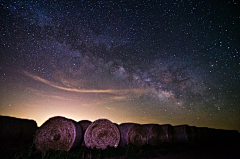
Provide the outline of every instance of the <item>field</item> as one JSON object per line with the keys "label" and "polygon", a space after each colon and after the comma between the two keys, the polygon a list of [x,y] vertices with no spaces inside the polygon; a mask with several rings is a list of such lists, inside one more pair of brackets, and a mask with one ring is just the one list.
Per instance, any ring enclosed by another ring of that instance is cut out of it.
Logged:
{"label": "field", "polygon": [[200,145],[178,144],[163,144],[159,146],[147,146],[149,145],[139,147],[137,146],[129,145],[122,148],[106,147],[108,148],[104,150],[98,149],[92,149],[85,147],[79,147],[69,151],[69,152],[49,150],[45,152],[38,152],[32,143],[26,144],[21,143],[9,144],[2,144],[0,148],[0,158],[3,159],[13,158],[18,159],[92,159],[128,159],[143,158],[155,159],[159,158],[164,159],[172,159],[176,158],[181,159],[188,159],[193,158],[197,159],[204,158],[215,158],[220,159],[227,158],[229,159],[240,158],[240,143],[236,141],[234,142],[220,142],[218,143],[204,144]]}

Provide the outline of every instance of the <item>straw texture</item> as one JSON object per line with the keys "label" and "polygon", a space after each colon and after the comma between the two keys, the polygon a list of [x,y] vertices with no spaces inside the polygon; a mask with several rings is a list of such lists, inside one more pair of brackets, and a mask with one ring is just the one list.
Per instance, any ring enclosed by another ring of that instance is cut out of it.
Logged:
{"label": "straw texture", "polygon": [[198,143],[198,134],[197,127],[193,126],[188,127],[190,128],[190,142],[196,144],[194,143]]}
{"label": "straw texture", "polygon": [[133,123],[123,123],[118,126],[121,135],[120,146],[123,147],[126,145],[131,144],[136,146],[140,146],[145,145],[148,143],[148,132],[144,126],[139,124]]}
{"label": "straw texture", "polygon": [[36,149],[40,151],[44,151],[49,149],[67,151],[81,144],[83,134],[82,133],[82,129],[80,125],[76,122],[70,119],[64,118],[66,117],[57,116],[49,119],[36,131],[35,137],[34,141]]}
{"label": "straw texture", "polygon": [[[85,134],[86,129],[90,126],[92,122],[88,120],[82,120],[78,122],[82,128],[83,134]],[[86,146],[84,139],[81,145],[82,146]]]}
{"label": "straw texture", "polygon": [[165,133],[160,125],[156,124],[144,124],[143,126],[145,127],[148,133],[148,144],[152,146],[156,146],[161,144],[168,139],[167,138],[165,135]]}
{"label": "straw texture", "polygon": [[175,131],[172,125],[168,124],[164,124],[166,125],[160,125],[162,128],[164,132],[165,136],[165,141],[162,142],[169,143],[173,143],[177,140],[173,137],[175,136]]}
{"label": "straw texture", "polygon": [[87,129],[84,136],[84,140],[87,147],[91,147],[92,148],[96,147],[98,149],[104,149],[108,147],[106,146],[115,147],[115,149],[118,145],[120,140],[120,133],[116,125],[114,124],[110,121],[106,119],[99,119],[95,121],[87,128]]}
{"label": "straw texture", "polygon": [[32,142],[33,136],[35,133],[37,129],[37,125],[36,121],[32,120],[16,118],[7,116],[0,116],[0,142],[7,142],[11,143],[22,142],[29,143],[27,142]]}
{"label": "straw texture", "polygon": [[190,127],[187,125],[178,125],[180,126],[175,126],[173,127],[175,131],[175,137],[177,140],[177,142],[183,143],[190,142],[190,134],[191,136],[190,131]]}

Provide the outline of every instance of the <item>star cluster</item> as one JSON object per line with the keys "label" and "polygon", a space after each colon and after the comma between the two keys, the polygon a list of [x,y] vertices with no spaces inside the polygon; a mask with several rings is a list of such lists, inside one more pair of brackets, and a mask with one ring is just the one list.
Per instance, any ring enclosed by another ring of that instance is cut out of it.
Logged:
{"label": "star cluster", "polygon": [[240,130],[239,85],[240,77],[239,48],[240,44],[238,28],[239,24],[239,2],[233,1],[186,1],[182,0],[160,1],[129,1],[125,0],[113,1],[70,1],[62,2],[45,0],[41,1],[9,1],[0,2],[1,14],[1,56],[0,71],[1,75],[0,106],[1,115],[9,115],[36,119],[39,125],[50,116],[57,115],[64,115],[77,120],[84,119],[93,120],[104,117],[119,123],[128,121],[142,123],[148,123],[185,124],[208,127]]}

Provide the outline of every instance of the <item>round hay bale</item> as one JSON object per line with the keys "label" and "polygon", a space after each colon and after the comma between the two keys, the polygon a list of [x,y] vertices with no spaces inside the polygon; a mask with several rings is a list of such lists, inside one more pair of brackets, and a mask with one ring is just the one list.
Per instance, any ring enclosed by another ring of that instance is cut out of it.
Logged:
{"label": "round hay bale", "polygon": [[190,130],[190,142],[194,144],[198,142],[198,134],[197,127],[193,126],[189,126]]}
{"label": "round hay bale", "polygon": [[165,133],[160,125],[156,124],[144,124],[143,126],[145,127],[148,133],[148,144],[152,146],[156,146],[161,144],[167,140],[166,138],[167,138],[165,134]]}
{"label": "round hay bale", "polygon": [[[230,132],[232,131],[223,129],[222,131],[221,129],[222,134],[221,137],[221,141],[224,142],[232,141],[231,136],[232,138],[232,134]],[[234,140],[236,140],[235,138]]]}
{"label": "round hay bale", "polygon": [[131,144],[136,146],[140,146],[145,145],[148,143],[148,132],[144,126],[139,124],[133,123],[123,123],[118,126],[121,135],[120,146],[123,147],[126,145]]}
{"label": "round hay bale", "polygon": [[175,138],[176,138],[178,143],[183,143],[190,142],[190,127],[187,125],[177,125],[179,126],[175,126],[173,127],[175,131]]}
{"label": "round hay bale", "polygon": [[222,128],[221,133],[222,131],[221,140],[225,141],[226,138],[228,138],[227,131],[228,130],[223,129]]}
{"label": "round hay bale", "polygon": [[213,142],[215,143],[218,142],[220,135],[221,134],[219,134],[217,129],[212,128],[210,129],[212,141]]}
{"label": "round hay bale", "polygon": [[31,120],[24,120],[22,123],[22,136],[20,140],[26,143],[32,142],[33,140],[33,138],[37,130],[37,123],[35,121]]}
{"label": "round hay bale", "polygon": [[199,144],[200,143],[204,143],[205,141],[203,128],[199,127],[197,127],[198,139]]}
{"label": "round hay bale", "polygon": [[34,142],[36,149],[43,152],[44,151],[49,149],[65,151],[68,151],[73,148],[81,144],[83,134],[82,133],[82,129],[80,125],[76,122],[70,119],[64,118],[66,117],[57,116],[49,119],[37,130],[35,135]]}
{"label": "round hay bale", "polygon": [[84,133],[86,130],[92,122],[88,120],[82,120],[78,122],[81,126]]}
{"label": "round hay bale", "polygon": [[220,134],[216,133],[217,132],[216,129],[212,128],[208,128],[209,134],[209,140],[208,138],[209,142],[214,143],[216,143],[219,137],[218,135]]}
{"label": "round hay bale", "polygon": [[198,129],[199,139],[201,143],[211,143],[211,136],[209,128],[205,127],[198,127]]}
{"label": "round hay bale", "polygon": [[[84,135],[86,130],[92,122],[88,120],[82,120],[78,122],[82,128],[82,129]],[[81,145],[82,146],[86,146],[84,140],[83,141]]]}
{"label": "round hay bale", "polygon": [[164,132],[165,136],[165,141],[162,142],[169,143],[173,143],[175,141],[174,136],[175,133],[173,132],[175,132],[173,126],[169,124],[164,124],[166,125],[160,125],[162,128]]}
{"label": "round hay bale", "polygon": [[236,130],[228,130],[228,136],[227,141],[229,142],[234,141],[238,143],[240,142],[239,138],[240,136],[239,137],[239,132]]}
{"label": "round hay bale", "polygon": [[203,127],[204,136],[204,140],[205,140],[209,142],[210,142],[211,137],[210,130],[209,128],[205,127]]}
{"label": "round hay bale", "polygon": [[14,117],[4,116],[0,116],[0,128],[1,126],[0,133],[0,142],[8,142],[10,143],[23,142],[27,143],[32,141],[34,135],[37,129],[37,125],[36,121],[32,120],[16,118]]}
{"label": "round hay bale", "polygon": [[85,134],[84,135],[84,140],[87,147],[91,147],[92,148],[96,147],[98,149],[104,149],[108,147],[106,146],[115,147],[115,149],[118,145],[120,140],[120,133],[116,125],[114,124],[110,121],[106,119],[98,119],[89,125],[89,126],[86,130]]}
{"label": "round hay bale", "polygon": [[0,116],[0,124],[1,128],[0,135],[0,142],[9,142],[14,143],[18,141],[22,135],[22,120],[17,118],[5,116]]}

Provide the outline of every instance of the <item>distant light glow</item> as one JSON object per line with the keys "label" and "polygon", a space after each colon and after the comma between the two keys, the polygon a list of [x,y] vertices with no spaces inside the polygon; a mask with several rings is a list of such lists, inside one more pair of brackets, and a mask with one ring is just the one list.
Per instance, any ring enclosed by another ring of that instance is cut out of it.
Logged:
{"label": "distant light glow", "polygon": [[239,72],[240,68],[238,48],[239,35],[235,12],[238,2],[229,3],[224,1],[218,2],[209,1],[189,3],[178,1],[157,2],[153,1],[95,1],[63,2],[37,1],[33,0],[20,2],[5,1],[1,3],[1,18],[2,24],[0,33],[1,37],[0,54],[0,115],[11,116],[36,120],[39,126],[49,118],[53,116],[63,116],[76,120],[89,120],[93,121],[100,118],[106,118],[116,123],[121,123],[125,122],[170,124],[174,125],[185,124],[203,127],[240,130],[240,104]]}

